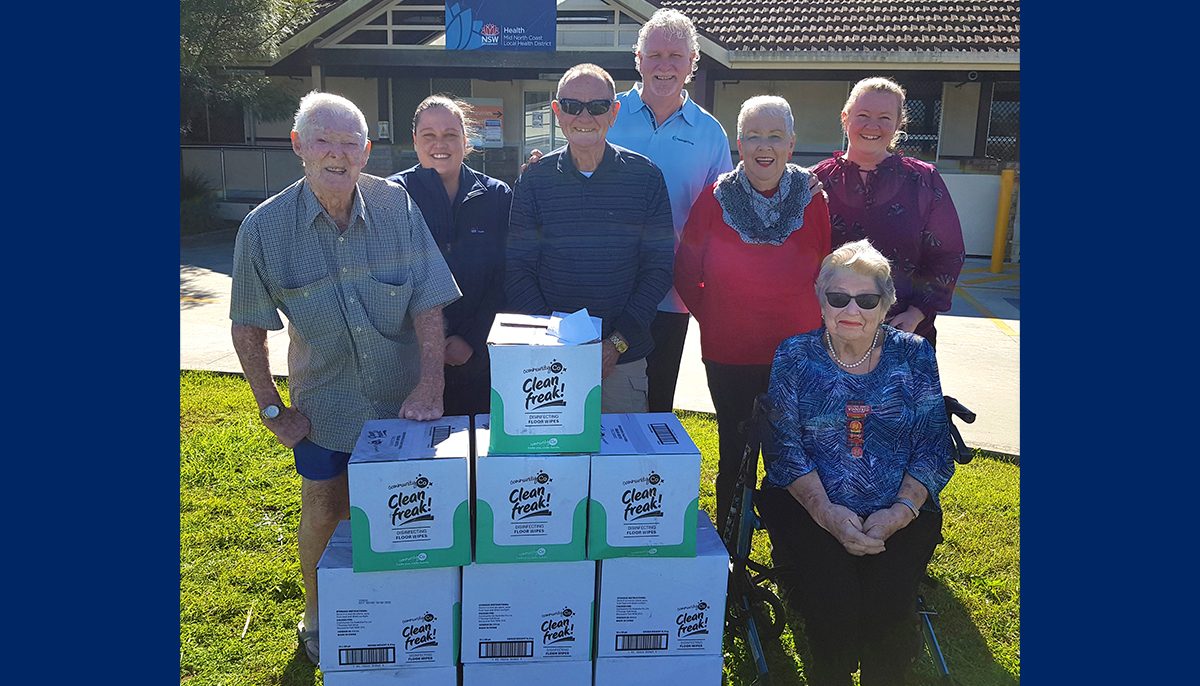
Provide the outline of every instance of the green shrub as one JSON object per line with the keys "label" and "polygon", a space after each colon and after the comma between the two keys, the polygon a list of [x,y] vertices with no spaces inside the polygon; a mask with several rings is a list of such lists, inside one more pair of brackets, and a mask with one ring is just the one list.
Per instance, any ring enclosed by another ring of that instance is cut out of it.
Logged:
{"label": "green shrub", "polygon": [[223,225],[217,213],[217,192],[204,174],[194,171],[181,175],[180,200],[180,229],[181,235],[193,234],[213,230]]}

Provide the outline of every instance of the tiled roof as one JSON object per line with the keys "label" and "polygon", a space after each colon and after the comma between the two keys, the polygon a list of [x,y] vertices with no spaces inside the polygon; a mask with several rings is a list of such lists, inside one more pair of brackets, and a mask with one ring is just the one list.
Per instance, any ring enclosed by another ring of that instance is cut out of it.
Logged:
{"label": "tiled roof", "polygon": [[658,0],[655,4],[680,10],[694,21],[698,29],[730,50],[753,51],[845,51],[868,52],[917,51],[959,52],[1019,52],[1020,0]]}

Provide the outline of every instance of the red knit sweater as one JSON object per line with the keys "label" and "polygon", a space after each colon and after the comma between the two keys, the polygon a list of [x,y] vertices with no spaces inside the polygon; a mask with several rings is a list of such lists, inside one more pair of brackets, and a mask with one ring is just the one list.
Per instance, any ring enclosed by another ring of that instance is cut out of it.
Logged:
{"label": "red knit sweater", "polygon": [[702,358],[716,363],[746,365],[771,365],[777,346],[788,336],[818,328],[822,322],[814,285],[822,260],[831,250],[831,231],[828,207],[823,193],[816,196],[805,209],[802,228],[792,233],[782,245],[748,244],[724,220],[712,185],[699,194],[683,230],[674,268],[674,285],[700,327]]}

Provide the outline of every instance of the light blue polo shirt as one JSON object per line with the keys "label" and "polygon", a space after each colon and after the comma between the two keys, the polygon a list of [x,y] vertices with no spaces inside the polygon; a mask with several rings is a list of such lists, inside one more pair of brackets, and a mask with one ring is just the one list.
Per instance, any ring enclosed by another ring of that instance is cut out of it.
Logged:
{"label": "light blue polo shirt", "polygon": [[[685,89],[683,106],[656,128],[652,111],[641,99],[642,83],[638,82],[629,91],[618,94],[617,99],[621,104],[616,121],[607,134],[609,142],[647,156],[659,167],[664,177],[670,200],[677,246],[692,205],[703,189],[713,184],[719,175],[733,169],[728,138],[723,128],[716,118],[692,101]],[[659,311],[688,312],[673,287],[658,307]]]}

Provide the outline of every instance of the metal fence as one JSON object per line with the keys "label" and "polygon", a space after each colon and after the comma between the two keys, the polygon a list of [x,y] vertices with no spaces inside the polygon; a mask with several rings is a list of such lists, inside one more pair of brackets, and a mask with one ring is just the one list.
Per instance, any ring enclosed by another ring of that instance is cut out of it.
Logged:
{"label": "metal fence", "polygon": [[994,85],[991,103],[985,155],[990,158],[1005,162],[1019,161],[1019,129],[1020,113],[1019,84],[1015,82],[998,82]]}
{"label": "metal fence", "polygon": [[303,175],[303,166],[290,147],[257,147],[229,145],[181,145],[181,165],[183,174],[197,174],[203,176],[216,191],[218,200],[229,202],[260,202],[285,188]]}

